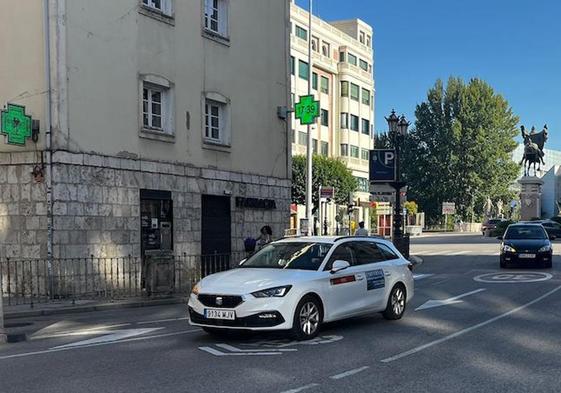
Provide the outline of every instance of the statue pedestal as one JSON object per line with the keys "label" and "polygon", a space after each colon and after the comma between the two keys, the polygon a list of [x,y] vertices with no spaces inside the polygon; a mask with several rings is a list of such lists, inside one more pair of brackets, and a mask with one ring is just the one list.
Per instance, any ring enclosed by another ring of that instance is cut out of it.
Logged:
{"label": "statue pedestal", "polygon": [[525,176],[518,181],[521,187],[520,199],[521,203],[521,220],[524,221],[534,218],[541,218],[541,200],[543,180],[535,176]]}

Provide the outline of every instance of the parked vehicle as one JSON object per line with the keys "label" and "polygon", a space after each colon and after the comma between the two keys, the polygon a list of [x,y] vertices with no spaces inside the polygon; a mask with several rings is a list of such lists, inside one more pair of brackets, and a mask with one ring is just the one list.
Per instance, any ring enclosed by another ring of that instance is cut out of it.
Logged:
{"label": "parked vehicle", "polygon": [[496,229],[497,225],[503,221],[505,221],[503,219],[499,218],[495,218],[493,219],[489,219],[485,221],[482,225],[481,230],[484,237],[486,234],[490,234],[492,230]]}

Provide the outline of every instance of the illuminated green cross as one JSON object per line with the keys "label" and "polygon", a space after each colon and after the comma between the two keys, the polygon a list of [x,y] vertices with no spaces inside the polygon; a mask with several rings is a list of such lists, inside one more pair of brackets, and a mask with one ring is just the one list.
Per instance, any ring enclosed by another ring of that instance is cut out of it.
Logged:
{"label": "illuminated green cross", "polygon": [[299,119],[302,125],[306,125],[313,124],[315,120],[320,114],[319,101],[314,101],[314,95],[308,95],[306,96],[301,96],[299,102],[295,106],[295,115],[296,119]]}
{"label": "illuminated green cross", "polygon": [[7,144],[25,145],[26,138],[30,138],[32,135],[32,117],[25,114],[25,107],[13,104],[8,104],[7,109],[1,111],[1,125],[0,130],[2,134],[7,135]]}

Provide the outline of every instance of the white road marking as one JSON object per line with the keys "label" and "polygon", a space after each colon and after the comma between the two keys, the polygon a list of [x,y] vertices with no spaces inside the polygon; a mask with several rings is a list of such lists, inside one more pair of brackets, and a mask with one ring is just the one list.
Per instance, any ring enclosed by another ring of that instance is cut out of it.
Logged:
{"label": "white road marking", "polygon": [[282,348],[291,346],[302,345],[312,345],[327,344],[342,340],[344,336],[330,335],[325,336],[317,337],[313,339],[304,341],[292,341],[286,342],[286,340],[266,340],[254,342],[250,346],[272,347],[277,348]]}
{"label": "white road marking", "polygon": [[447,251],[433,251],[431,252],[417,252],[415,253],[421,255],[426,256],[436,256],[446,254],[449,252]]}
{"label": "white road marking", "polygon": [[165,328],[161,327],[159,328],[131,329],[110,331],[100,331],[94,334],[103,334],[102,336],[90,339],[68,344],[63,345],[52,348],[53,349],[58,349],[91,345],[92,344],[112,342],[133,337],[142,335],[154,332]]}
{"label": "white road marking", "polygon": [[230,352],[226,353],[215,349],[211,347],[199,347],[199,349],[215,356],[259,356],[278,355],[282,355],[282,352],[259,352],[255,351],[251,352]]}
{"label": "white road marking", "polygon": [[34,340],[53,338],[72,336],[77,336],[107,334],[109,333],[111,329],[119,327],[130,326],[130,323],[122,323],[124,324],[106,325],[99,326],[93,327],[89,327],[80,329],[78,328],[74,330],[70,331],[66,331],[58,332],[51,334],[45,334],[33,335],[31,339]]}
{"label": "white road marking", "polygon": [[504,273],[498,273],[492,273],[479,275],[473,278],[475,281],[487,283],[529,283],[545,281],[550,279],[553,277],[551,273],[533,272],[526,272]]}
{"label": "white road marking", "polygon": [[147,324],[153,324],[158,323],[171,322],[187,320],[190,319],[187,317],[184,317],[180,318],[176,318],[166,319],[156,320],[137,322],[136,324],[140,325]]}
{"label": "white road marking", "polygon": [[25,357],[58,352],[81,349],[85,348],[101,346],[108,345],[114,345],[122,343],[147,340],[151,339],[167,337],[188,334],[201,331],[199,328],[194,330],[182,331],[142,337],[137,337],[118,341],[99,343],[86,345],[78,347],[72,347],[53,349],[22,353],[12,355],[0,356],[0,360]]}
{"label": "white road marking", "polygon": [[297,388],[281,392],[282,393],[297,393],[320,385],[316,383],[313,383]]}
{"label": "white road marking", "polygon": [[561,289],[561,285],[537,298],[523,305],[485,321],[441,338],[396,355],[382,360],[383,363],[389,363],[411,355],[434,346],[445,342],[490,324],[506,317],[522,310],[550,296]]}
{"label": "white road marking", "polygon": [[456,251],[458,252],[453,252],[448,254],[448,255],[453,256],[457,256],[461,255],[470,254],[473,252],[471,251]]}
{"label": "white road marking", "polygon": [[416,308],[415,311],[437,307],[442,306],[455,304],[464,302],[462,300],[458,300],[465,297],[471,295],[481,292],[486,290],[483,288],[481,288],[476,290],[453,297],[447,299],[439,300],[429,300],[422,305]]}
{"label": "white road marking", "polygon": [[421,279],[430,277],[434,275],[435,274],[413,274],[414,281],[415,280],[419,280]]}
{"label": "white road marking", "polygon": [[296,348],[278,349],[248,349],[246,350],[237,348],[231,345],[220,343],[222,344],[216,344],[216,346],[229,351],[232,352],[246,353],[255,352],[294,352],[298,350]]}
{"label": "white road marking", "polygon": [[350,376],[354,375],[363,371],[369,368],[369,366],[365,366],[363,367],[362,367],[344,372],[333,376],[328,377],[336,380],[341,379]]}

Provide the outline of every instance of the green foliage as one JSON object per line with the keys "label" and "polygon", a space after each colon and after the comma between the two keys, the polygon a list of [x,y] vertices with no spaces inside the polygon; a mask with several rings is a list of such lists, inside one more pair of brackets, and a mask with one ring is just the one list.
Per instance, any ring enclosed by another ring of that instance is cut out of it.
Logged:
{"label": "green foliage", "polygon": [[417,214],[418,212],[418,206],[416,202],[414,201],[408,201],[404,203],[404,207],[407,211],[407,214],[412,216]]}
{"label": "green foliage", "polygon": [[415,199],[426,214],[429,223],[440,221],[442,201],[456,202],[457,214],[464,220],[471,220],[472,211],[476,216],[482,216],[484,203],[488,196],[494,201],[502,200],[505,205],[512,199],[514,193],[508,189],[519,173],[518,165],[511,160],[511,154],[517,145],[514,138],[518,133],[517,127],[518,118],[513,114],[508,102],[485,82],[479,79],[472,79],[467,84],[459,78],[450,78],[446,87],[440,79],[428,92],[426,101],[418,105],[415,112],[416,118],[415,128],[406,139],[403,151],[403,174],[409,186],[408,196]]}
{"label": "green foliage", "polygon": [[[340,204],[347,204],[349,193],[357,191],[358,186],[358,182],[351,172],[342,161],[314,154],[312,162],[313,177],[312,182],[312,196],[314,208],[314,213],[317,208],[319,203],[319,186],[331,186],[335,188],[335,203]],[[301,155],[292,157],[292,202],[302,205],[305,205],[306,175],[306,157]]]}

